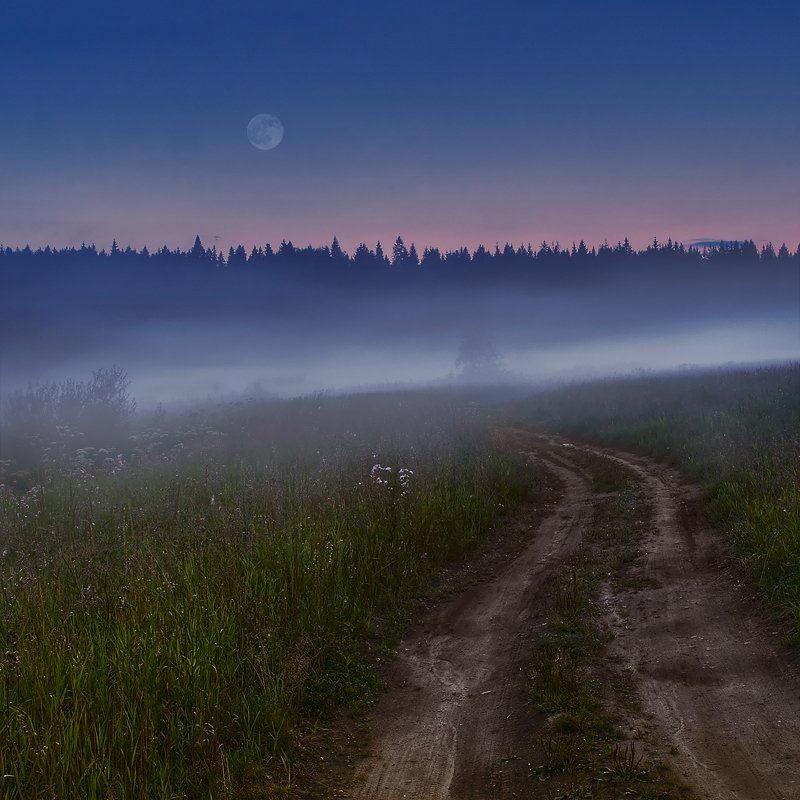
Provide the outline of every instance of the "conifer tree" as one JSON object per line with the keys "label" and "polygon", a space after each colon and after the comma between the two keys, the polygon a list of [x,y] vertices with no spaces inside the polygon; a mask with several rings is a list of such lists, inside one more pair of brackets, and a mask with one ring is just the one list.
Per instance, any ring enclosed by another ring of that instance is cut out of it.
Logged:
{"label": "conifer tree", "polygon": [[392,264],[396,266],[404,264],[408,258],[408,251],[404,243],[402,238],[398,236],[393,247],[393,253]]}

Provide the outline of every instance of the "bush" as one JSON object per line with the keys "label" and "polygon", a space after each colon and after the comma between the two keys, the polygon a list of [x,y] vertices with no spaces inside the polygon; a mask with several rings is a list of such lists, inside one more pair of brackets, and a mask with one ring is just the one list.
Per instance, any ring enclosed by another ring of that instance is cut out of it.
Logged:
{"label": "bush", "polygon": [[56,464],[62,466],[74,459],[79,450],[110,450],[124,446],[136,405],[128,392],[129,382],[126,372],[117,366],[95,370],[90,379],[84,382],[72,380],[32,385],[12,393],[7,397],[0,435],[0,456],[5,462],[5,472],[17,482],[40,479],[43,470]]}

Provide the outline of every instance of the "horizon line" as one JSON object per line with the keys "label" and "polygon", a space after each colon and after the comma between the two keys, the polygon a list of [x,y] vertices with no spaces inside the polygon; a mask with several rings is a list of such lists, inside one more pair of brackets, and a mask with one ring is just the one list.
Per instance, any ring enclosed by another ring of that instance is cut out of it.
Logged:
{"label": "horizon line", "polygon": [[[434,244],[425,246],[421,250],[437,250],[443,254],[459,252],[466,249],[472,253],[482,250],[490,254],[509,246],[515,250],[531,248],[535,254],[544,247],[562,252],[585,246],[588,252],[628,245],[633,252],[645,252],[655,246],[663,248],[669,245],[700,251],[747,244],[778,249],[782,246],[789,248],[790,244],[785,240],[777,244],[771,240],[749,238],[697,238],[686,241],[669,237],[660,241],[655,235],[644,248],[634,247],[629,236],[611,242],[605,237],[602,242],[594,241],[590,243],[583,239],[575,239],[565,245],[559,239],[549,240],[543,239],[535,244],[530,240],[516,244],[509,240],[496,240],[491,246],[483,242],[473,247],[463,245],[447,249]],[[114,236],[110,245],[98,247],[96,241],[65,244],[60,246],[49,243],[33,247],[30,242],[12,244],[0,241],[0,251],[22,252],[28,249],[32,252],[43,252],[48,249],[54,252],[85,249],[94,250],[99,254],[112,252],[115,246],[119,251],[132,250],[140,254],[146,249],[151,255],[166,249],[173,253],[189,253],[199,240],[206,251],[216,250],[216,241],[228,241],[217,235],[210,237],[212,242],[210,246],[203,245],[200,234],[196,234],[194,241],[185,249],[178,245],[171,249],[165,242],[156,247],[146,244],[139,246],[131,242],[120,244]],[[349,251],[339,243],[338,238],[335,234],[330,242],[315,244],[310,241],[302,245],[284,237],[275,245],[268,240],[255,245],[248,251],[242,240],[216,251],[222,253],[242,247],[248,252],[268,246],[275,252],[284,244],[299,250],[332,248],[335,242],[345,254],[352,256],[359,247],[364,246],[373,251],[379,244],[384,251],[392,248],[398,241],[407,246],[417,249],[415,241],[406,239],[399,233],[395,238],[384,241],[378,238],[373,246],[363,239]]]}

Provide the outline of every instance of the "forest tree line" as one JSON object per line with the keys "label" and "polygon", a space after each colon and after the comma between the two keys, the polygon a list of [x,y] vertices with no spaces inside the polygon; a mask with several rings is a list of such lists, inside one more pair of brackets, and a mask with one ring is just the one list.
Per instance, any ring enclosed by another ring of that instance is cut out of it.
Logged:
{"label": "forest tree line", "polygon": [[473,250],[465,248],[443,251],[435,247],[427,247],[420,253],[413,243],[407,245],[399,235],[390,250],[386,251],[379,241],[373,249],[361,242],[351,254],[343,249],[335,237],[330,245],[299,247],[284,239],[275,249],[270,243],[247,250],[243,245],[228,248],[227,254],[215,246],[205,247],[198,235],[191,249],[185,250],[162,247],[151,252],[146,246],[139,249],[128,246],[122,249],[115,240],[110,249],[99,249],[93,244],[58,249],[50,246],[33,250],[29,245],[14,248],[0,245],[0,265],[85,263],[91,261],[126,263],[182,262],[231,267],[246,265],[260,266],[272,264],[322,267],[326,265],[377,268],[410,268],[423,270],[471,265],[498,268],[531,265],[577,265],[679,263],[688,265],[710,263],[766,265],[773,264],[800,265],[800,243],[793,252],[785,243],[776,248],[771,242],[758,247],[753,240],[735,241],[689,246],[670,240],[662,244],[655,239],[644,249],[634,249],[627,238],[613,245],[605,242],[599,246],[588,247],[583,240],[564,248],[557,242],[514,246],[508,243],[489,248],[482,245]]}

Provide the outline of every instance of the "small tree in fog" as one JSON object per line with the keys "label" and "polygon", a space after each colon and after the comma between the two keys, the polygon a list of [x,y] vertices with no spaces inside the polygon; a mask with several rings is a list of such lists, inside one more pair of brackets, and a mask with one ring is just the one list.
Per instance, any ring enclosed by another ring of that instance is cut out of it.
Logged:
{"label": "small tree in fog", "polygon": [[460,345],[455,364],[461,378],[467,380],[484,382],[498,379],[504,375],[506,371],[505,365],[501,356],[489,338],[479,334],[471,334],[463,339]]}
{"label": "small tree in fog", "polygon": [[86,430],[93,430],[101,443],[103,434],[113,437],[125,432],[135,410],[135,403],[129,393],[130,382],[125,371],[121,368],[115,366],[108,368],[102,368],[93,372],[91,380],[84,384],[84,394],[81,414],[84,418]]}

